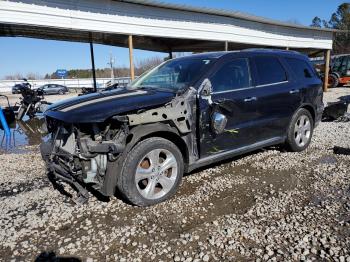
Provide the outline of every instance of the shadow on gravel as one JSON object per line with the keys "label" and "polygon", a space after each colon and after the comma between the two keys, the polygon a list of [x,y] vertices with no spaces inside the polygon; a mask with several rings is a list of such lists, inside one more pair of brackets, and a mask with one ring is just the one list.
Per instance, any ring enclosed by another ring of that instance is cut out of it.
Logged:
{"label": "shadow on gravel", "polygon": [[350,155],[350,148],[346,148],[337,146],[334,146],[333,150],[334,154],[341,155]]}
{"label": "shadow on gravel", "polygon": [[43,180],[40,176],[40,178],[35,178],[30,181],[22,182],[23,183],[14,184],[10,182],[6,183],[0,183],[0,197],[8,197],[16,195],[20,193],[28,192],[37,189],[41,189],[45,187],[49,186],[49,182],[47,180]]}
{"label": "shadow on gravel", "polygon": [[63,195],[67,197],[68,197],[72,198],[73,196],[68,192],[67,192],[62,184],[57,182],[52,176],[49,172],[47,175],[48,179],[51,183],[54,189],[58,191]]}
{"label": "shadow on gravel", "polygon": [[83,261],[79,258],[75,257],[71,257],[55,256],[57,255],[53,252],[45,252],[47,251],[43,252],[38,256],[36,258],[34,261],[37,262],[79,262]]}
{"label": "shadow on gravel", "polygon": [[[56,181],[54,177],[48,173],[47,176],[53,187],[63,195],[73,200],[74,196],[65,189],[65,185],[66,185]],[[101,193],[94,189],[91,185],[87,185],[86,188],[90,193],[100,201],[105,202],[109,202],[110,200],[110,198],[101,194]],[[74,185],[71,185],[67,184],[68,187],[69,186],[78,194],[79,191],[78,190]]]}

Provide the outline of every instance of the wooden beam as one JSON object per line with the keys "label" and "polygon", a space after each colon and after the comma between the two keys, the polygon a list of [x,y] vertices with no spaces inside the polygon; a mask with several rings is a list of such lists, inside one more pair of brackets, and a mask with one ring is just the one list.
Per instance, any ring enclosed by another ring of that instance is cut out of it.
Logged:
{"label": "wooden beam", "polygon": [[129,51],[130,70],[130,74],[131,80],[134,80],[135,76],[134,71],[133,54],[133,39],[132,35],[129,35],[128,39]]}
{"label": "wooden beam", "polygon": [[307,56],[312,57],[317,57],[321,52],[322,54],[323,50],[318,50],[316,51],[308,54],[310,55]]}
{"label": "wooden beam", "polygon": [[328,91],[328,82],[329,76],[330,60],[330,50],[326,50],[324,53],[325,62],[324,67],[325,65],[324,70],[324,80],[323,91],[326,92]]}
{"label": "wooden beam", "polygon": [[228,51],[228,41],[225,41],[225,51]]}

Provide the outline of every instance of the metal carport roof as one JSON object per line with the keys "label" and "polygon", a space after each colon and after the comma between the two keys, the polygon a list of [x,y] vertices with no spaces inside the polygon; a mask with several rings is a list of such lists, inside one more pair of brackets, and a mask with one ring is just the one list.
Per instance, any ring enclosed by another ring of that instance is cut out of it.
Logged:
{"label": "metal carport roof", "polygon": [[113,1],[109,0],[84,0],[75,1],[53,0],[11,0],[0,2],[0,36],[20,36],[71,41],[91,42],[119,46],[127,46],[128,35],[133,35],[135,48],[157,51],[202,51],[223,50],[224,42],[228,42],[229,50],[253,47],[273,47],[297,49],[303,51],[323,50],[332,48],[333,30],[307,27],[267,19],[235,12],[170,4],[152,1],[128,0]]}

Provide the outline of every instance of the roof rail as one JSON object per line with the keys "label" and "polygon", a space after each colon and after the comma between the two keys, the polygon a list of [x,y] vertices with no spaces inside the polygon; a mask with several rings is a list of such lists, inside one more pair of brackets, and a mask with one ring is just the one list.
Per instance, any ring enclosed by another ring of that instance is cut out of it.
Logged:
{"label": "roof rail", "polygon": [[246,49],[241,50],[244,51],[258,51],[275,52],[284,52],[291,53],[289,52],[300,54],[300,52],[293,50],[278,49],[274,48],[268,49],[270,48],[248,48]]}

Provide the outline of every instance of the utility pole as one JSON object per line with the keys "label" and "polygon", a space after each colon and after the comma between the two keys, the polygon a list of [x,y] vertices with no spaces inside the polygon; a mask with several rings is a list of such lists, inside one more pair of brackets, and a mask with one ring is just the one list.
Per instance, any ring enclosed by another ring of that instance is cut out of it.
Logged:
{"label": "utility pole", "polygon": [[111,83],[113,86],[114,82],[114,63],[115,61],[112,55],[112,51],[110,54],[110,58],[109,63],[106,63],[110,65],[111,71]]}
{"label": "utility pole", "polygon": [[92,66],[93,80],[93,84],[94,92],[97,92],[97,88],[96,75],[95,68],[94,51],[92,39],[90,43],[90,48],[91,62]]}

